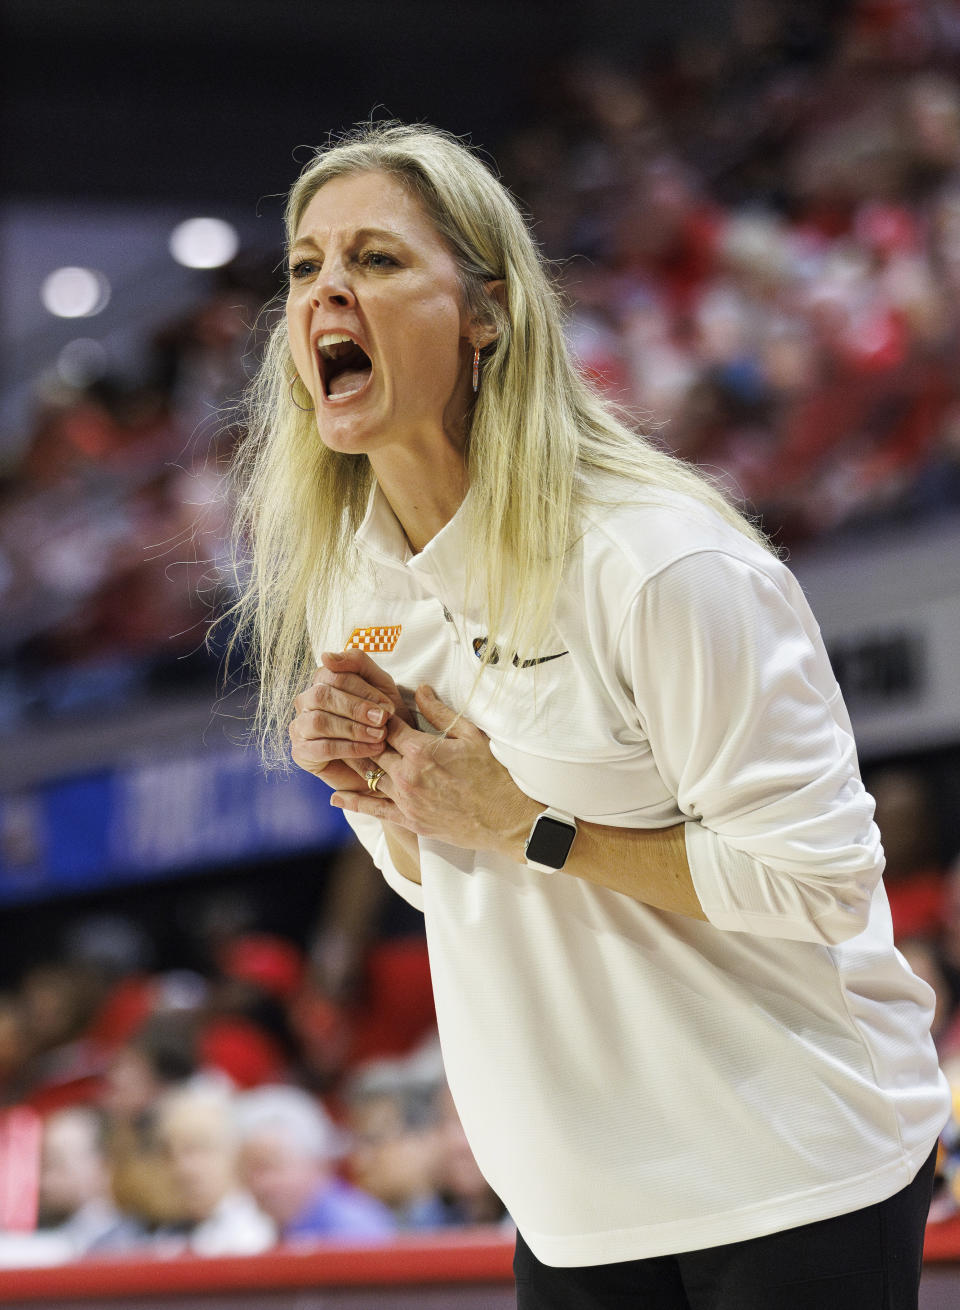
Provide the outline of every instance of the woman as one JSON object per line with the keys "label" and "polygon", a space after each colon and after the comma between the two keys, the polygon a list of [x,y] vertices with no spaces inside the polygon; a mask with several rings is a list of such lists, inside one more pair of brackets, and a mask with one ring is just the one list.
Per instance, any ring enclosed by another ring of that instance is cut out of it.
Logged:
{"label": "woman", "polygon": [[262,683],[260,729],[268,747],[290,729],[294,762],[321,777],[395,890],[424,911],[448,1081],[478,1163],[516,1220],[520,1307],[644,1305],[689,1308],[914,1306],[934,1143],[947,1114],[947,1095],[929,1038],[930,994],[893,952],[872,803],[860,783],[848,721],[815,624],[797,584],[756,533],[706,482],[626,429],[580,379],[564,345],[560,313],[530,236],[510,196],[471,152],[436,130],[395,125],[366,130],[316,155],[292,189],[288,206],[290,293],[251,398],[250,436],[240,457],[246,588],[238,613]]}

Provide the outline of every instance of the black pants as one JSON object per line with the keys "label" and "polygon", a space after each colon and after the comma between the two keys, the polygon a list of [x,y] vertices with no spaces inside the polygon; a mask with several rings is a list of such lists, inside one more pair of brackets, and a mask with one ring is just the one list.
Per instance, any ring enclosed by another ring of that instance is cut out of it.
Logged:
{"label": "black pants", "polygon": [[669,1256],[582,1267],[550,1267],[539,1262],[518,1233],[514,1263],[518,1310],[916,1310],[925,1224],[930,1201],[936,1154],[935,1150],[911,1184],[884,1202],[848,1214],[742,1242]]}

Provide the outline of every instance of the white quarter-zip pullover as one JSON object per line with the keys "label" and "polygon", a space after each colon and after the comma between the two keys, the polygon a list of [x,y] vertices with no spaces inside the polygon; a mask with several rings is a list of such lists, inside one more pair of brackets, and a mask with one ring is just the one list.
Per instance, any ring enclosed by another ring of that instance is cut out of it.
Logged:
{"label": "white quarter-zip pullover", "polygon": [[372,656],[401,686],[425,683],[489,734],[491,748],[525,794],[586,821],[630,829],[684,823],[691,875],[708,922],[657,909],[561,872],[550,876],[496,855],[420,839],[421,887],[396,873],[377,820],[347,815],[393,888],[424,912],[442,1046],[450,1086],[477,1161],[540,1261],[563,1266],[637,1259],[739,1241],[871,1205],[905,1186],[926,1158],[947,1116],[949,1097],[929,1034],[933,995],[894,949],[872,802],[861,784],[850,726],[816,623],[788,569],[700,502],[648,489],[622,506],[592,513],[571,550],[551,632],[540,651],[507,652],[480,676],[476,645],[491,636],[463,602],[466,550],[462,511],[416,556],[377,488],[357,537],[357,569],[344,588],[342,611],[315,624],[316,649],[340,649],[356,628],[388,627],[394,646]]}

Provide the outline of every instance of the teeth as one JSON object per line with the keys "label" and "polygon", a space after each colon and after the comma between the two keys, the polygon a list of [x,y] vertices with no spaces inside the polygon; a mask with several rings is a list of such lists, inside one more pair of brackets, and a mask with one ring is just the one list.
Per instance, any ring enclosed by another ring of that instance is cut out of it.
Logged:
{"label": "teeth", "polygon": [[316,347],[326,358],[333,358],[338,352],[331,348],[347,343],[353,344],[353,340],[350,336],[340,333],[324,333],[317,338]]}

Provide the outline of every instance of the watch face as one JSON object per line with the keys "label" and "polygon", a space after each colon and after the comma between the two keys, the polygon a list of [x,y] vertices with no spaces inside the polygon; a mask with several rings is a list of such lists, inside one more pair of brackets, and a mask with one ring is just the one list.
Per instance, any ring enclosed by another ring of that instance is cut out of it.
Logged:
{"label": "watch face", "polygon": [[564,822],[548,816],[541,816],[537,822],[526,848],[526,859],[531,862],[559,869],[563,866],[575,836],[575,828]]}

